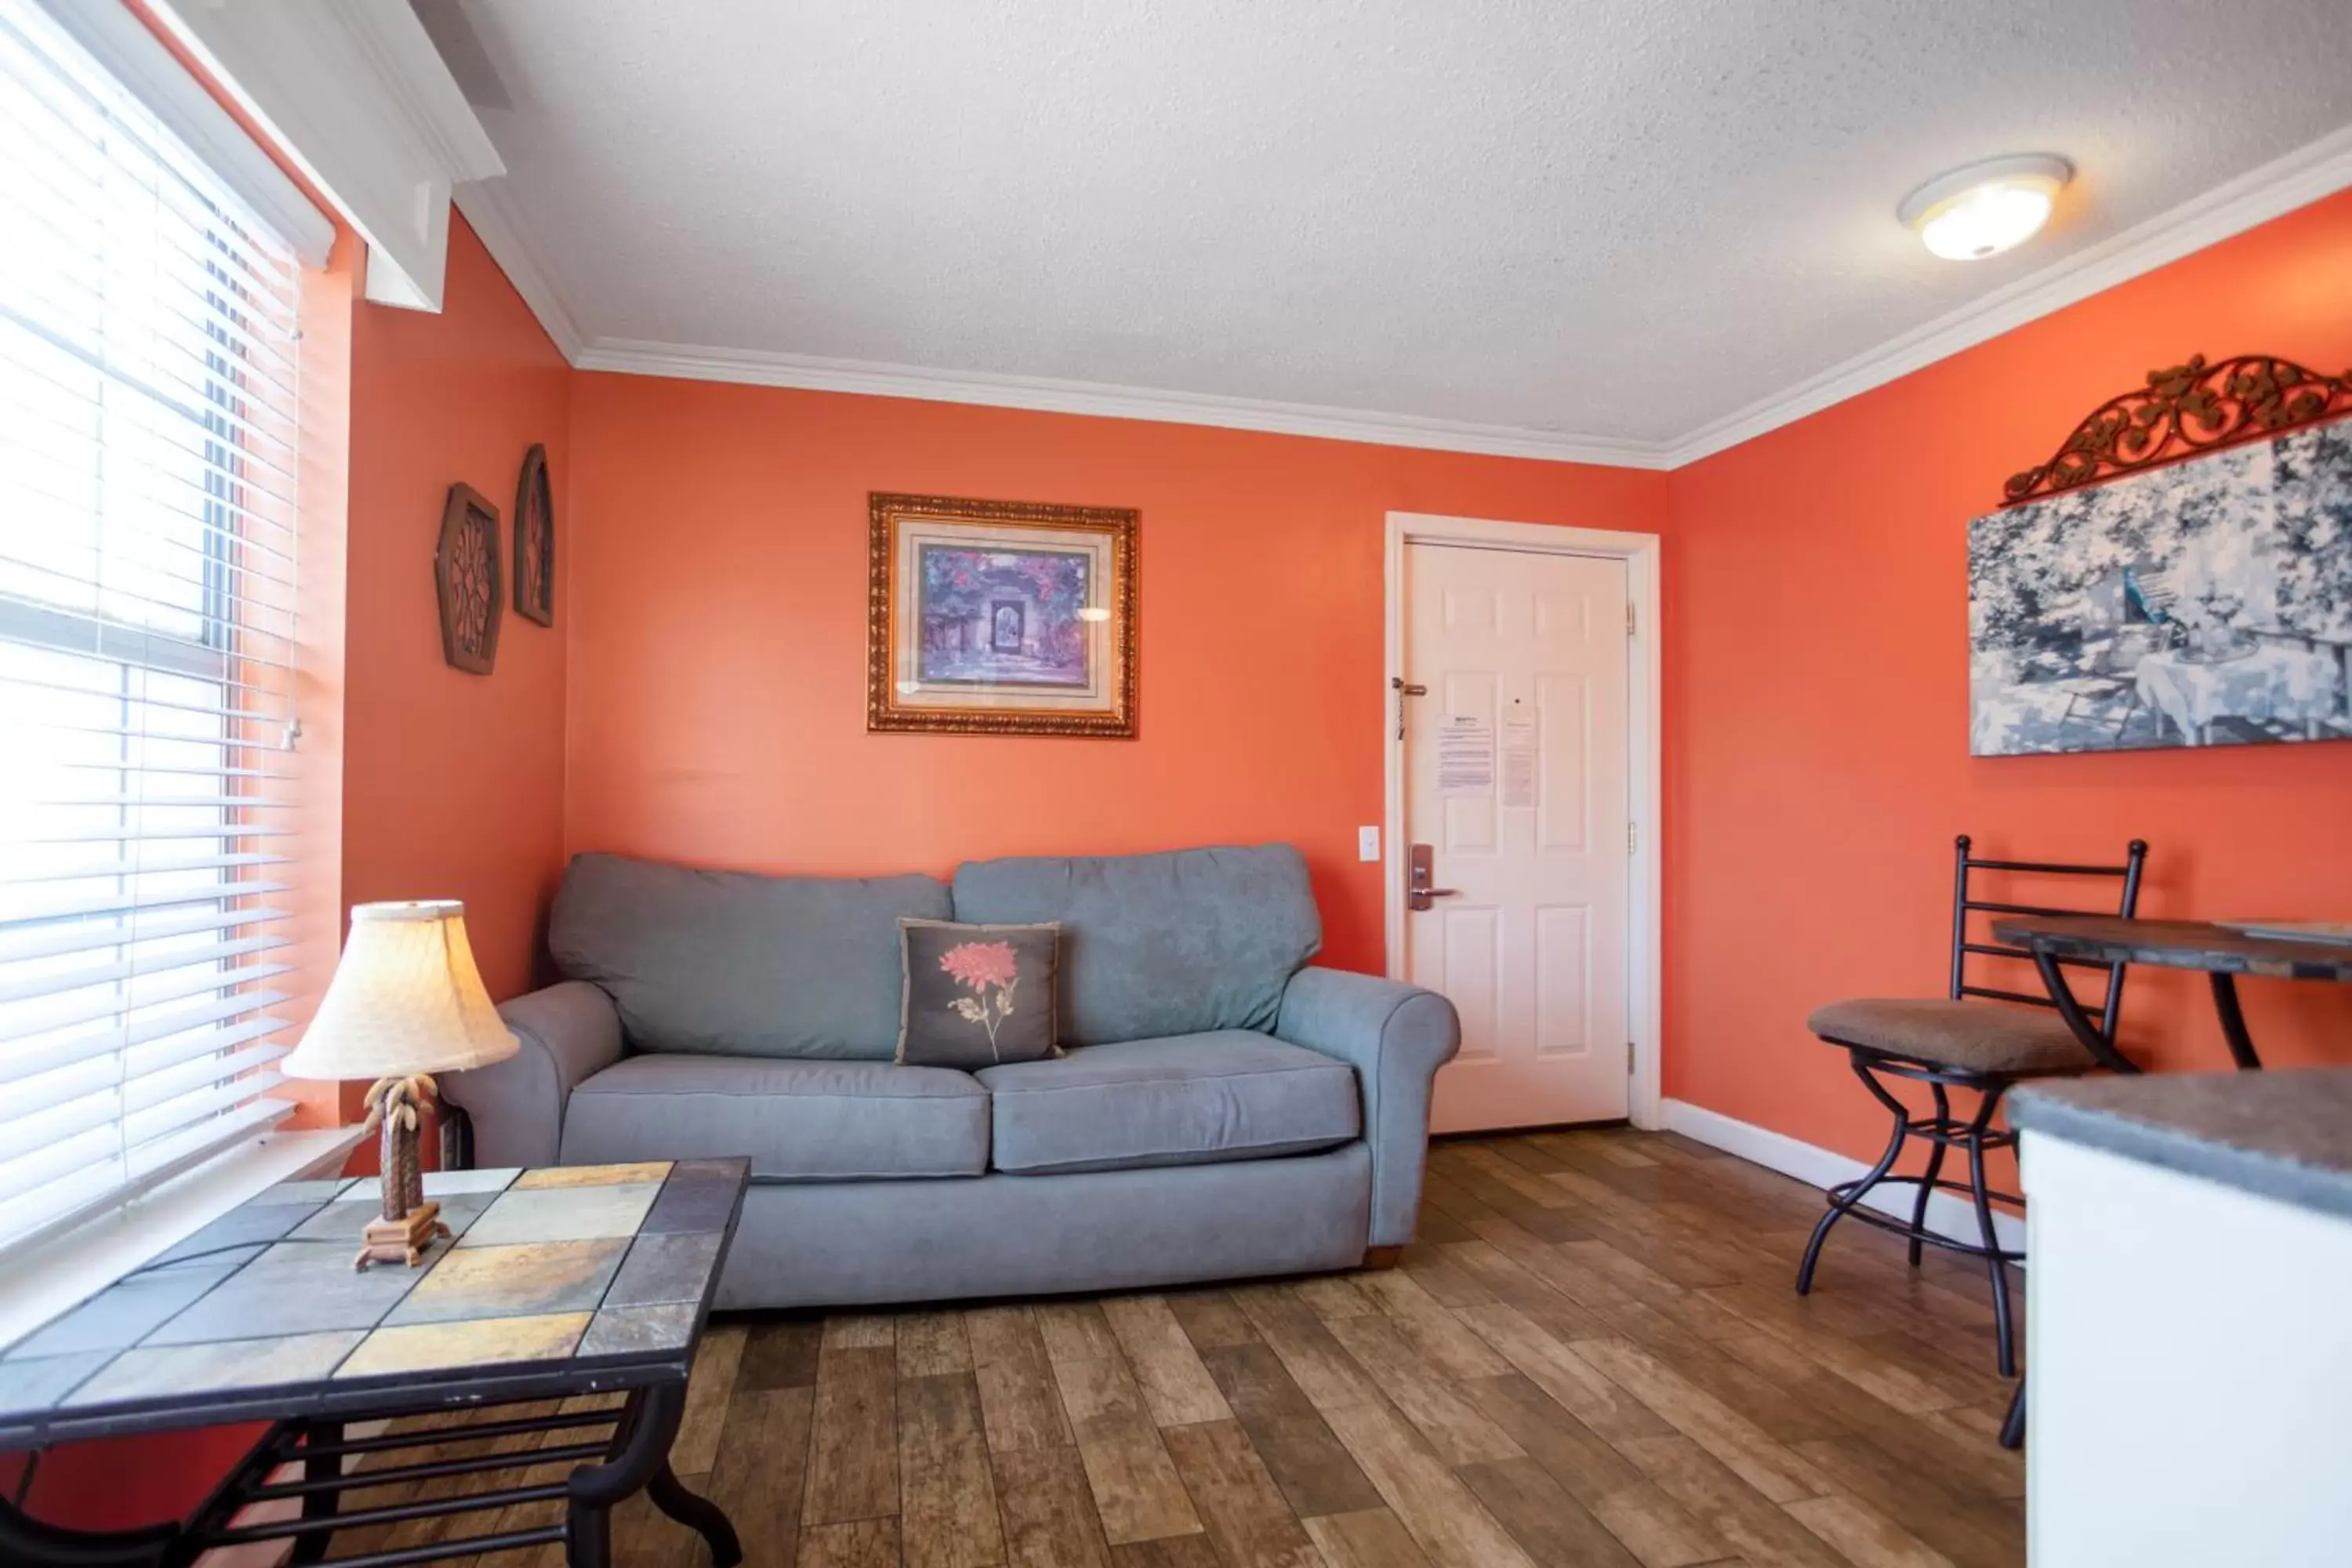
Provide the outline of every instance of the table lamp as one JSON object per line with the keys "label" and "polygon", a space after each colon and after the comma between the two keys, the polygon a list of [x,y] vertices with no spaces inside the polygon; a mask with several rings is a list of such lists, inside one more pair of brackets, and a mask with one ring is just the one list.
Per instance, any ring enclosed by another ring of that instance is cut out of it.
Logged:
{"label": "table lamp", "polygon": [[367,1094],[368,1127],[382,1129],[381,1218],[368,1222],[355,1268],[395,1260],[415,1268],[434,1238],[449,1231],[438,1219],[439,1205],[424,1202],[418,1149],[420,1107],[436,1095],[433,1073],[485,1066],[511,1057],[519,1047],[486,994],[467,939],[461,903],[452,900],[363,903],[352,908],[350,935],[325,995],[299,1045],[279,1068],[287,1075],[314,1079],[374,1079]]}

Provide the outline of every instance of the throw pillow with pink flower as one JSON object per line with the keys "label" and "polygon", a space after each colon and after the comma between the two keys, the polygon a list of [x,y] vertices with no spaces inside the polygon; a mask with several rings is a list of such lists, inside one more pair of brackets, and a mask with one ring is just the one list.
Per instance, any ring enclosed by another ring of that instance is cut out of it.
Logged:
{"label": "throw pillow with pink flower", "polygon": [[984,926],[902,919],[903,999],[898,1059],[901,1063],[971,1069],[1059,1055],[1053,1027],[1058,926]]}

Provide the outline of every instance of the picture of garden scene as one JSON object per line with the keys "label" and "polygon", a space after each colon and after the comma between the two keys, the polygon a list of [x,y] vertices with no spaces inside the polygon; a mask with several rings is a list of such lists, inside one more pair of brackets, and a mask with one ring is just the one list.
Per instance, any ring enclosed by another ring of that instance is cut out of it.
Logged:
{"label": "picture of garden scene", "polygon": [[990,551],[927,543],[919,546],[919,679],[926,683],[1083,688],[1088,685],[1089,621],[1105,617],[1087,615],[1092,559],[1085,552],[1045,550]]}
{"label": "picture of garden scene", "polygon": [[1979,755],[2352,738],[2352,420],[2221,452],[1990,514],[1970,523],[1971,752]]}

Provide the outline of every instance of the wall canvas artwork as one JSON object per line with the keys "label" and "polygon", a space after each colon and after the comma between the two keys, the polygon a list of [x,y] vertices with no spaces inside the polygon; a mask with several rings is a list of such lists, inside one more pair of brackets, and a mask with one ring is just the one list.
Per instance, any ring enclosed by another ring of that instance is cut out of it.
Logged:
{"label": "wall canvas artwork", "polygon": [[871,498],[868,729],[979,733],[1132,736],[1135,723],[1135,512],[1122,510],[877,494]]}
{"label": "wall canvas artwork", "polygon": [[1979,755],[2352,739],[2352,421],[2338,421],[2051,496],[1978,518],[1969,526],[1972,753]]}

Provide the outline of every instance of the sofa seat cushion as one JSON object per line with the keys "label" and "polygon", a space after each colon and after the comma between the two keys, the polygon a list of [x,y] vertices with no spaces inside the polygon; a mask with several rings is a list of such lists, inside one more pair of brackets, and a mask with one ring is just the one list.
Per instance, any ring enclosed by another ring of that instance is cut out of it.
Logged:
{"label": "sofa seat cushion", "polygon": [[1360,1093],[1353,1068],[1331,1058],[1252,1031],[1221,1031],[1086,1047],[1057,1059],[991,1067],[974,1074],[992,1100],[994,1167],[1011,1173],[1040,1173],[1198,1163],[1263,1158],[1329,1147],[1357,1138],[1360,1128]]}
{"label": "sofa seat cushion", "polygon": [[977,1176],[986,1172],[990,1145],[989,1095],[970,1075],[955,1070],[881,1063],[788,1060],[665,1053],[629,1057],[580,1083],[569,1096],[560,1152],[564,1164],[748,1155],[753,1182]]}

